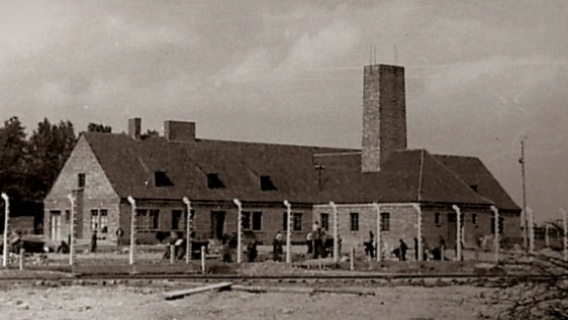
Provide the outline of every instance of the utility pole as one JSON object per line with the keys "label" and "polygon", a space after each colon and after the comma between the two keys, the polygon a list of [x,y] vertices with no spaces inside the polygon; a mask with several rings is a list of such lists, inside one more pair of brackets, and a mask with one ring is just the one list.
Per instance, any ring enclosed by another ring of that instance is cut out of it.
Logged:
{"label": "utility pole", "polygon": [[527,212],[526,193],[525,170],[525,157],[524,148],[525,136],[521,140],[521,157],[519,161],[521,165],[522,177],[522,188],[523,208],[522,221],[521,226],[522,224],[523,240],[523,247],[525,250],[525,252],[528,252],[528,241],[527,230],[528,232],[527,224],[528,226],[527,219]]}

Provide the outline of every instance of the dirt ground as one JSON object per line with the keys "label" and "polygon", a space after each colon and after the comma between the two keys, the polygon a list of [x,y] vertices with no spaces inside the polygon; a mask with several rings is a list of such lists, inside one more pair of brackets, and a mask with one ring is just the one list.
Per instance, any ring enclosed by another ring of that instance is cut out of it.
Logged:
{"label": "dirt ground", "polygon": [[175,288],[154,284],[150,286],[127,286],[123,285],[107,286],[62,286],[54,287],[21,285],[0,290],[0,319],[12,320],[17,319],[105,319],[137,320],[228,319],[424,319],[481,319],[483,315],[490,314],[487,306],[482,303],[482,298],[489,293],[488,289],[466,286],[426,288],[422,287],[384,287],[376,288],[376,296],[363,296],[334,294],[266,293],[257,294],[231,291],[202,293],[176,300],[167,301],[163,299],[162,293]]}

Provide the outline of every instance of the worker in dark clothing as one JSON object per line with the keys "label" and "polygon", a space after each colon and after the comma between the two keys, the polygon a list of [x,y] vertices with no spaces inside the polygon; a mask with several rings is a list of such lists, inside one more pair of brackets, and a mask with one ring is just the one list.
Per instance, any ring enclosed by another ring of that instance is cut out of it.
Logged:
{"label": "worker in dark clothing", "polygon": [[406,243],[401,239],[399,241],[400,245],[399,246],[399,260],[402,261],[406,261],[406,253],[408,249],[408,247]]}
{"label": "worker in dark clothing", "polygon": [[248,263],[249,262],[254,262],[258,255],[257,243],[256,239],[253,239],[247,246]]}
{"label": "worker in dark clothing", "polygon": [[96,252],[97,248],[97,230],[94,230],[91,239],[90,246],[90,250],[92,253]]}
{"label": "worker in dark clothing", "polygon": [[418,261],[419,259],[419,251],[418,240],[415,236],[414,241],[414,252],[415,260]]}
{"label": "worker in dark clothing", "polygon": [[274,261],[281,261],[281,256],[283,253],[282,234],[279,232],[277,232],[277,234],[274,239],[273,242],[273,257]]}

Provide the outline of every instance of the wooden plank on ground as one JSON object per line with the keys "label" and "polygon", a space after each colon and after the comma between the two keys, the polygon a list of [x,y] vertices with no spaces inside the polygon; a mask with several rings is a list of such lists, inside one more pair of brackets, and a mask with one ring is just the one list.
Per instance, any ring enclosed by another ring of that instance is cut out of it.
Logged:
{"label": "wooden plank on ground", "polygon": [[294,287],[272,287],[254,286],[232,285],[231,290],[248,292],[255,293],[277,292],[286,293],[301,293],[306,294],[325,293],[344,294],[367,295],[373,295],[375,294],[374,290],[351,288],[316,288]]}
{"label": "wooden plank on ground", "polygon": [[175,299],[194,294],[208,291],[213,290],[218,290],[231,287],[232,283],[230,282],[222,282],[224,283],[213,284],[201,287],[174,291],[166,292],[164,294],[165,299],[168,300]]}

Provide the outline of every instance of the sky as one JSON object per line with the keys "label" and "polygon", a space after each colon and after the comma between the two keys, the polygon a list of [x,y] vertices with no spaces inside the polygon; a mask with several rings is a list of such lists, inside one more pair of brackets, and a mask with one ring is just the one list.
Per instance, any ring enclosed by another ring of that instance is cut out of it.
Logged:
{"label": "sky", "polygon": [[373,62],[405,66],[409,149],[424,148],[433,153],[478,156],[522,207],[521,150],[520,140],[525,140],[527,204],[534,211],[536,221],[560,218],[559,208],[568,206],[568,0],[398,0],[394,1],[276,0],[138,0],[134,1],[112,0],[0,0],[0,122],[17,115],[24,124],[29,135],[46,116],[51,121],[70,120],[78,131],[85,131],[89,122],[109,124],[115,132],[126,131],[128,118],[141,117],[143,130],[151,129],[163,132],[163,120],[195,121],[199,138],[358,148],[361,144],[363,66]]}

